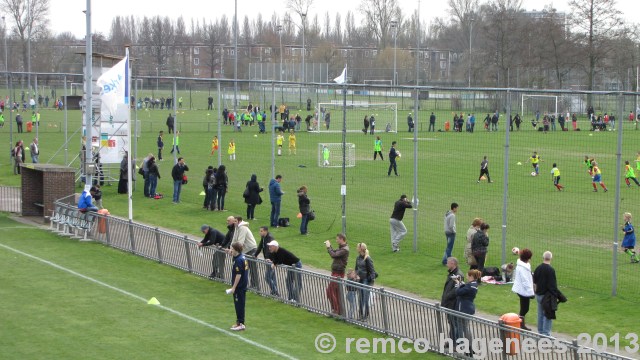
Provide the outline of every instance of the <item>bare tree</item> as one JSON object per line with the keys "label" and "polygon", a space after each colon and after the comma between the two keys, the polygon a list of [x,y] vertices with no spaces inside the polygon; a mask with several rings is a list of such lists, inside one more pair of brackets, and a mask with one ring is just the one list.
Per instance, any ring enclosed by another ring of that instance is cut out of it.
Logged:
{"label": "bare tree", "polygon": [[[568,3],[572,10],[572,23],[575,28],[574,32],[581,37],[586,36],[584,43],[586,51],[587,67],[587,90],[594,90],[594,77],[595,69],[601,59],[605,57],[609,47],[609,41],[619,35],[620,26],[622,22],[620,18],[621,12],[617,9],[615,0],[572,0]],[[590,106],[592,103],[592,97],[589,93],[587,101]]]}
{"label": "bare tree", "polygon": [[401,11],[399,6],[397,0],[362,0],[359,10],[365,17],[365,25],[364,25],[376,41],[380,49],[385,48],[392,21],[399,21],[401,15]]}
{"label": "bare tree", "polygon": [[48,14],[50,5],[49,0],[1,0],[2,7],[7,11],[15,23],[14,33],[18,38],[22,46],[22,59],[25,72],[28,68],[28,41],[33,38],[37,38],[41,34],[46,33],[48,22]]}

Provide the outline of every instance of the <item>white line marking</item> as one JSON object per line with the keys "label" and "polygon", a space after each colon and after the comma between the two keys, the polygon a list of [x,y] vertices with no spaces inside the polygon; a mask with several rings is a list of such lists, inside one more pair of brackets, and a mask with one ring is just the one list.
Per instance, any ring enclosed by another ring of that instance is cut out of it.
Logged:
{"label": "white line marking", "polygon": [[[214,325],[162,305],[155,305],[158,307],[185,319],[189,320],[212,329],[261,349],[265,350],[282,357],[293,360],[298,360],[294,357],[269,347],[245,338],[237,334],[218,327]],[[55,268],[89,281],[100,285],[115,291],[146,303],[148,300],[142,297],[98,280],[66,268],[54,263],[30,254],[21,251],[0,243],[0,247],[4,248],[13,252],[38,261]]]}

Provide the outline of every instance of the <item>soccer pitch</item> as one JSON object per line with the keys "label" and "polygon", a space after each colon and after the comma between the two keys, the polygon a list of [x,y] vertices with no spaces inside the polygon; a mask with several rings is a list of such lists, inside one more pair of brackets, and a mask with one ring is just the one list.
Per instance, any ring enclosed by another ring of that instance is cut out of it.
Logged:
{"label": "soccer pitch", "polygon": [[[621,241],[620,224],[614,224],[614,213],[617,132],[537,132],[525,119],[521,131],[510,134],[506,236],[507,261],[516,261],[507,251],[514,246],[533,249],[532,266],[539,264],[542,251],[552,250],[559,284],[571,301],[571,306],[562,306],[553,330],[574,334],[593,328],[609,334],[636,330],[633,321],[612,309],[625,307],[640,295],[640,287],[635,280],[638,268],[623,252],[618,253],[618,297],[610,298],[612,271],[611,262],[614,233],[618,232]],[[481,217],[491,225],[488,266],[500,266],[501,254],[505,148],[504,120],[499,121],[499,132],[487,132],[477,123],[475,133],[427,132],[429,110],[423,110],[418,117],[418,170],[417,254],[412,252],[414,213],[407,212],[404,221],[409,231],[398,255],[390,252],[388,219],[394,202],[403,193],[413,196],[413,135],[404,129],[407,111],[398,111],[399,133],[377,133],[383,141],[385,161],[373,160],[373,136],[348,132],[346,141],[356,145],[356,166],[347,170],[346,181],[347,236],[353,248],[357,242],[367,242],[380,276],[377,285],[398,288],[432,299],[439,299],[446,271],[440,262],[445,245],[442,223],[443,217],[451,202],[460,203],[457,224],[459,234],[452,254],[462,259],[466,230],[474,217]],[[221,142],[222,162],[227,168],[230,184],[225,206],[230,212],[207,212],[202,209],[201,178],[207,165],[217,165],[217,156],[210,156],[211,138],[218,133],[215,112],[181,110],[178,114],[178,126],[182,132],[180,149],[189,166],[190,183],[183,188],[182,204],[171,205],[171,139],[164,124],[167,111],[139,111],[143,131],[138,142],[138,159],[155,150],[157,131],[165,130],[165,160],[159,164],[162,177],[157,190],[166,196],[163,200],[143,199],[140,180],[133,195],[135,220],[173,229],[178,233],[194,234],[204,222],[222,230],[228,215],[246,215],[242,192],[252,173],[257,174],[259,183],[266,189],[271,175],[271,133],[255,136],[258,127],[244,127],[241,134],[223,126]],[[288,155],[286,136],[282,156],[275,158],[275,173],[284,175],[282,216],[292,219],[292,227],[272,230],[278,241],[301,258],[304,265],[328,269],[330,262],[321,241],[334,238],[341,228],[340,168],[318,168],[318,143],[341,143],[342,134],[301,132],[297,133],[297,155]],[[508,287],[483,286],[476,301],[478,310],[496,314],[518,311],[518,300]],[[310,236],[299,237],[295,190],[307,184],[313,208],[318,217],[309,227]],[[586,154],[598,160],[609,192],[594,193],[583,159]],[[41,132],[41,160],[48,160],[64,141],[60,127]],[[127,217],[127,197],[116,194],[116,186],[104,186],[104,205],[112,214]],[[620,211],[639,215],[640,191],[622,184]],[[622,153],[623,160],[635,161],[638,134],[625,120]],[[387,154],[392,141],[397,141],[402,157],[398,162],[399,177],[387,176]],[[255,234],[259,226],[268,224],[269,206],[267,193],[262,193],[265,203],[256,208],[257,221],[250,223]],[[483,155],[488,155],[492,183],[476,183]],[[553,163],[557,163],[566,191],[560,193],[553,187],[550,171]],[[532,177],[528,160],[534,150],[542,157],[541,176]],[[0,169],[0,183],[18,185],[19,181],[7,165]],[[237,161],[228,161],[226,146],[231,137],[237,143]],[[453,117],[451,111],[437,111],[436,129],[444,129],[443,122]],[[44,111],[43,122],[61,123],[61,112]],[[80,138],[77,134],[70,142],[70,159],[78,153]],[[361,123],[365,112],[348,112],[348,122]],[[75,130],[80,125],[79,112],[70,112],[70,129]],[[341,116],[334,113],[331,127],[340,127]],[[8,139],[6,124],[0,138],[7,143]],[[535,314],[534,310],[528,314],[528,323],[533,325]],[[62,164],[62,151],[51,160]],[[578,124],[584,130],[586,122],[582,117]],[[22,135],[28,146],[30,137]],[[354,254],[348,266],[353,267]]]}
{"label": "soccer pitch", "polygon": [[[3,320],[1,343],[4,359],[56,358],[61,359],[175,359],[179,358],[202,359],[252,358],[275,359],[357,358],[371,355],[382,358],[382,353],[359,354],[355,346],[346,347],[346,338],[372,339],[384,336],[250,294],[247,299],[247,330],[239,334],[227,330],[235,321],[232,298],[224,294],[225,285],[196,277],[184,272],[93,243],[82,243],[9,220],[5,215],[0,215],[0,227],[4,230],[0,245],[0,270],[3,274],[3,304],[0,314]],[[328,355],[317,352],[314,339],[322,333],[331,333],[336,339],[336,349]],[[441,358],[434,354],[395,354],[403,358]],[[156,296],[161,305],[148,305],[147,300]]]}

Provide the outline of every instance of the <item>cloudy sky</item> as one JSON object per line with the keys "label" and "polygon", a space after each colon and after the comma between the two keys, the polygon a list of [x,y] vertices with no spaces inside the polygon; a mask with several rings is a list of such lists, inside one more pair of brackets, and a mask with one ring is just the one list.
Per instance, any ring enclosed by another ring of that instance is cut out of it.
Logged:
{"label": "cloudy sky", "polygon": [[[176,18],[182,15],[188,24],[191,18],[204,19],[212,19],[218,17],[224,12],[231,19],[234,12],[234,0],[184,0],[180,1],[158,0],[93,0],[92,5],[92,27],[94,32],[100,32],[108,37],[112,18],[116,16],[128,16],[132,14],[137,17],[168,16],[172,18]],[[86,0],[50,0],[51,6],[50,17],[52,30],[57,33],[64,32],[70,32],[79,37],[83,37],[86,32],[86,20],[83,12],[86,8]],[[243,19],[246,14],[251,18],[261,12],[264,19],[270,19],[273,12],[286,13],[285,0],[237,0],[239,19]],[[318,14],[321,25],[325,14],[329,12],[332,19],[337,11],[344,15],[349,9],[358,17],[359,0],[315,0],[313,6],[308,13],[312,17]],[[434,17],[447,17],[447,0],[420,0],[420,17],[429,23]],[[527,10],[541,10],[545,4],[552,4],[560,11],[569,11],[568,0],[523,0],[523,7]],[[640,0],[616,0],[617,8],[623,12],[623,16],[630,21],[633,14],[637,15],[640,11]],[[418,7],[419,0],[397,0],[405,14],[414,12]]]}

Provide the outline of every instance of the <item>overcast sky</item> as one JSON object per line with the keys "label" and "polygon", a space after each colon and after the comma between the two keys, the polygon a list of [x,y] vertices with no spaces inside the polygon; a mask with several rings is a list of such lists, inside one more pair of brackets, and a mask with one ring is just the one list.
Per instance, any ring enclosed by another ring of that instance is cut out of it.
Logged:
{"label": "overcast sky", "polygon": [[[174,19],[182,15],[188,26],[191,18],[204,19],[215,19],[225,12],[230,19],[234,13],[234,0],[184,0],[180,1],[158,0],[98,0],[92,2],[92,27],[94,32],[99,32],[108,37],[113,17],[134,15],[136,17],[168,16]],[[50,0],[51,8],[49,17],[51,28],[55,33],[70,32],[78,37],[83,37],[86,32],[86,19],[83,12],[86,8],[86,0]],[[262,13],[263,19],[269,20],[274,12],[282,13],[286,12],[286,0],[237,0],[239,17],[240,21],[247,15],[252,19],[258,13]],[[317,14],[322,25],[324,14],[328,11],[332,19],[338,11],[343,15],[350,9],[358,19],[358,7],[361,1],[357,0],[315,0],[308,13],[311,18]],[[420,16],[423,21],[431,22],[435,17],[447,17],[447,0],[421,0],[420,5]],[[523,7],[527,10],[541,10],[545,4],[552,4],[560,11],[569,11],[568,0],[557,0],[553,1],[539,0],[523,0]],[[616,0],[617,6],[627,21],[631,21],[633,15],[640,13],[640,0]],[[404,14],[413,13],[418,7],[418,0],[398,0]]]}

